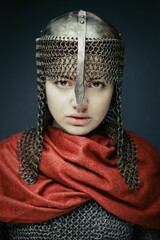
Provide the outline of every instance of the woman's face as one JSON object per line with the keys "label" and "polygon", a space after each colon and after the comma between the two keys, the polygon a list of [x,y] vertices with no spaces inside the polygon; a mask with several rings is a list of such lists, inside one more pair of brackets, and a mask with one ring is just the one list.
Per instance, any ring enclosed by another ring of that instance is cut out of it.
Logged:
{"label": "woman's face", "polygon": [[66,79],[62,79],[64,80],[50,81],[51,80],[46,81],[46,94],[48,107],[50,112],[54,119],[53,126],[63,129],[64,131],[74,135],[83,135],[87,134],[93,130],[98,127],[103,120],[107,113],[109,108],[113,92],[113,84],[107,83],[102,80],[97,80],[90,82],[85,82],[85,94],[83,102],[81,107],[79,109],[77,106],[74,89],[75,87],[75,81],[70,80]]}

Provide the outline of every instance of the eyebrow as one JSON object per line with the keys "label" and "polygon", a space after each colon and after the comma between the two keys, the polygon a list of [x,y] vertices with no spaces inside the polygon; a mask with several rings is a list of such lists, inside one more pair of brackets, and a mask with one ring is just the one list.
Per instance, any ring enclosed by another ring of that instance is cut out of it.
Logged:
{"label": "eyebrow", "polygon": [[75,77],[73,78],[70,76],[62,76],[64,75],[60,76],[53,80],[54,81],[61,80],[65,79],[64,80],[76,81]]}
{"label": "eyebrow", "polygon": [[106,81],[106,77],[103,75],[102,76],[96,77],[89,77],[89,80],[85,80],[88,82],[89,81]]}

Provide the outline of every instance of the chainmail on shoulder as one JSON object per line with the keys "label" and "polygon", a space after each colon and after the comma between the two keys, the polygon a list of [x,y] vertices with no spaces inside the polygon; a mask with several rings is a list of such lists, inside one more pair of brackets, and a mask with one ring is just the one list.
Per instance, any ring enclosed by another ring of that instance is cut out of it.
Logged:
{"label": "chainmail on shoulder", "polygon": [[108,212],[99,205],[95,201],[91,200],[92,201],[87,202],[71,212],[54,219],[48,221],[43,223],[29,224],[8,224],[9,234],[9,240],[24,240],[28,239],[37,240],[41,239],[50,240],[96,240],[104,239],[109,240],[128,240],[132,239],[133,235],[133,224],[128,223],[120,219]]}

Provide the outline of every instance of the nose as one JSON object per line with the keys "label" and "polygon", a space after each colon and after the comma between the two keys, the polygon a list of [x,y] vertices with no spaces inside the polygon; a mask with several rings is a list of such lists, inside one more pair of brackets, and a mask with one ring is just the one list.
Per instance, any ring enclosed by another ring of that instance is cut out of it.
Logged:
{"label": "nose", "polygon": [[78,112],[82,112],[86,111],[88,107],[88,102],[89,104],[88,100],[88,96],[87,98],[86,90],[85,92],[82,104],[80,105],[82,106],[78,106],[76,99],[75,92],[74,90],[72,93],[71,102],[71,104],[72,108],[77,110]]}

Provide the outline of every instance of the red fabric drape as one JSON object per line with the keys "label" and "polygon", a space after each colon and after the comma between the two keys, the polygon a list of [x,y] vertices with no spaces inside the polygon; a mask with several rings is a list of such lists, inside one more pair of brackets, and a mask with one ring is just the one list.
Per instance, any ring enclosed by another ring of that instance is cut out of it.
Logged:
{"label": "red fabric drape", "polygon": [[17,134],[6,140],[0,142],[0,220],[13,223],[28,223],[41,222],[59,216],[72,210],[88,200],[92,198],[107,210],[119,217],[129,222],[151,228],[160,229],[160,157],[154,148],[142,138],[131,132],[129,134],[138,146],[138,167],[140,179],[140,189],[135,193],[130,190],[120,174],[116,165],[117,161],[115,147],[110,145],[110,139],[98,134],[94,134],[89,137],[71,135],[64,133],[61,129],[49,127],[44,135],[44,145],[40,167],[40,172],[38,180],[34,185],[26,185],[18,174],[19,162],[17,158],[17,141],[22,134]]}

